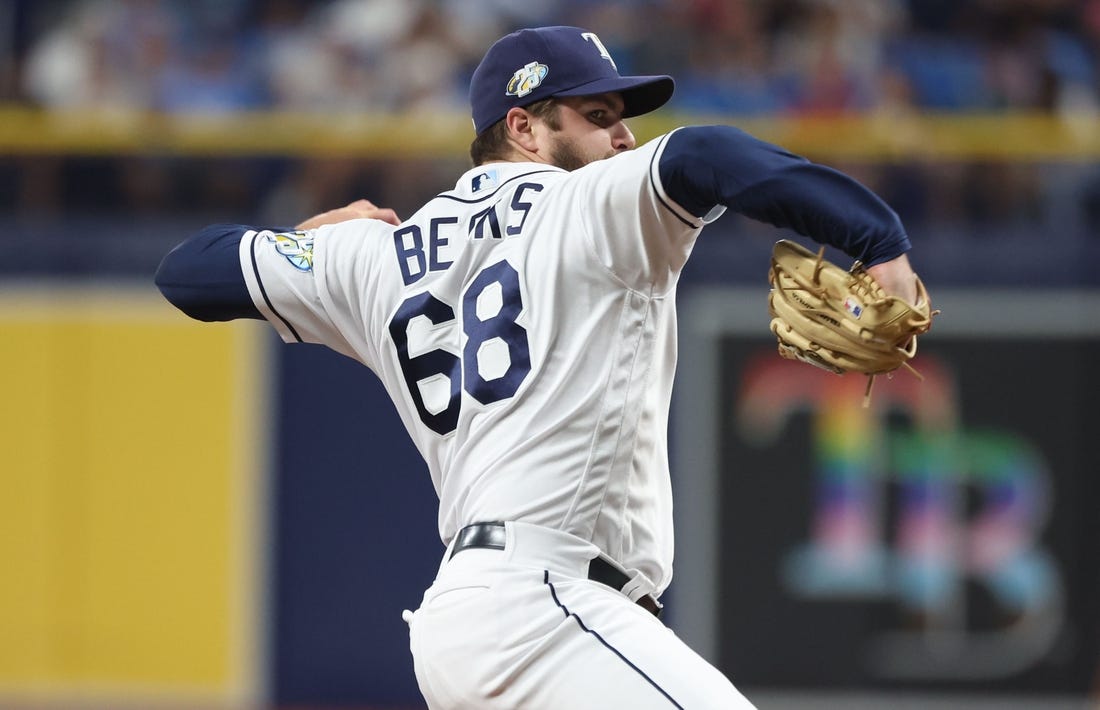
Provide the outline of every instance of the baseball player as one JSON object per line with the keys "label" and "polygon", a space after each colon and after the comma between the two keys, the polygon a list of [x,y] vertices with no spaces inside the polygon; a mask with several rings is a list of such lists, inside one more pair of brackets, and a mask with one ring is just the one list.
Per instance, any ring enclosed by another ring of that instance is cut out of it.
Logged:
{"label": "baseball player", "polygon": [[416,678],[430,708],[752,708],[728,679],[675,636],[659,619],[660,597],[672,579],[672,503],[666,437],[676,354],[675,296],[678,277],[702,228],[728,209],[802,233],[863,261],[889,292],[913,299],[913,275],[906,256],[910,243],[896,215],[876,196],[846,176],[724,126],[684,127],[638,147],[624,119],[656,109],[669,99],[675,86],[669,76],[623,77],[597,34],[573,27],[544,27],[511,33],[493,44],[471,78],[470,97],[476,138],[470,150],[475,166],[405,221],[362,200],[287,230],[220,224],[199,231],[165,257],[155,279],[168,301],[198,319],[264,318],[289,342],[322,343],[367,365],[383,382],[428,467],[440,503],[437,527],[446,546],[437,577],[415,612],[407,612]]}

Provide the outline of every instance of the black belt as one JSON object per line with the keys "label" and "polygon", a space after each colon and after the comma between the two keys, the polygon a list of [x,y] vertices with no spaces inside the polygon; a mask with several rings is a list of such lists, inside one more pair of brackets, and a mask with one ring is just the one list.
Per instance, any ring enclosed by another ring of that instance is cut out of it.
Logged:
{"label": "black belt", "polygon": [[[491,523],[475,523],[462,528],[457,535],[451,553],[451,557],[465,549],[477,548],[505,550],[506,532],[504,523],[500,522]],[[590,561],[587,575],[588,579],[604,584],[621,592],[630,580],[626,574],[601,557],[596,557]],[[644,595],[635,602],[656,616],[660,616],[661,606],[651,595]]]}

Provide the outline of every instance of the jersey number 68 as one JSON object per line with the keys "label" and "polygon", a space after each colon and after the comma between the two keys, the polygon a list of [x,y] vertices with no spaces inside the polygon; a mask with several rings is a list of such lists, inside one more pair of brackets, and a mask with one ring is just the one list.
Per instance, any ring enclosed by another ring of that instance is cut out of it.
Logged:
{"label": "jersey number 68", "polygon": [[[461,357],[441,348],[410,357],[408,332],[410,322],[419,317],[425,317],[436,327],[453,322],[456,318],[454,308],[427,292],[410,297],[402,303],[389,324],[389,330],[409,394],[423,423],[434,432],[444,436],[456,429],[461,406],[461,388],[483,405],[513,397],[531,369],[527,330],[516,322],[523,308],[518,272],[506,261],[499,261],[481,271],[461,296],[462,328],[466,338]],[[449,380],[450,394],[446,407],[434,412],[426,406],[420,383],[441,376]],[[491,372],[487,378],[480,365],[481,355],[486,349],[499,348],[502,344],[507,350],[507,365],[503,372]],[[491,295],[489,288],[499,289],[499,308],[489,313],[482,303],[498,304],[495,298],[482,298]]]}

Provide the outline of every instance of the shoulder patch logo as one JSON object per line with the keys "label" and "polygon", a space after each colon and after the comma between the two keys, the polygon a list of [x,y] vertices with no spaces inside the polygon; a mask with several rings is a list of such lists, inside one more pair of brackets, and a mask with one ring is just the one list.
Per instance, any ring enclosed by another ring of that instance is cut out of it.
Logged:
{"label": "shoulder patch logo", "polygon": [[524,97],[537,89],[548,74],[548,67],[536,61],[532,61],[514,73],[507,86],[506,95],[520,97]]}
{"label": "shoulder patch logo", "polygon": [[288,233],[283,233],[267,236],[267,241],[273,244],[277,252],[288,260],[296,269],[306,272],[312,272],[313,259],[314,237],[306,232],[297,231]]}

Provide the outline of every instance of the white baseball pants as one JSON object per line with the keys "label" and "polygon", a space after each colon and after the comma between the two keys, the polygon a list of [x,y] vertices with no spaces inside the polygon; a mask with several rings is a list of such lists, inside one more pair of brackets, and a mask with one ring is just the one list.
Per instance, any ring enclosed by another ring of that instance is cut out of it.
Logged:
{"label": "white baseball pants", "polygon": [[506,549],[466,549],[451,557],[448,549],[434,584],[426,591],[420,609],[405,616],[410,626],[410,642],[418,684],[431,710],[570,710],[626,708],[634,710],[683,708],[689,710],[754,708],[726,677],[685,644],[657,618],[619,592],[587,578],[588,561],[596,555],[596,547],[571,535],[523,523],[507,523]]}

